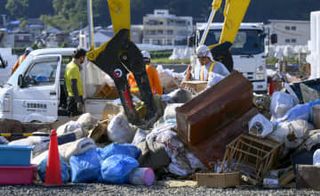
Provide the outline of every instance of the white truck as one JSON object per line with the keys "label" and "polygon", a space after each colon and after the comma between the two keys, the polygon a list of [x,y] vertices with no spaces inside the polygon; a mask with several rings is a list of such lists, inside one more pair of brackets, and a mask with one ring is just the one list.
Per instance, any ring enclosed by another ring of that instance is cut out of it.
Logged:
{"label": "white truck", "polygon": [[[48,123],[56,121],[60,116],[66,116],[66,99],[67,97],[64,84],[64,72],[66,64],[71,61],[75,48],[53,48],[49,49],[41,49],[32,51],[6,83],[0,89],[0,119],[14,119],[23,122],[37,122]],[[108,82],[108,76],[92,63],[88,62],[83,67],[81,71],[84,88],[85,112],[88,112],[100,119],[105,106],[108,100],[95,98],[96,89]]]}
{"label": "white truck", "polygon": [[[241,23],[240,28],[238,32],[234,42],[231,48],[231,52],[233,59],[234,65],[234,69],[242,73],[246,78],[252,82],[253,86],[253,90],[258,93],[263,93],[267,92],[267,78],[266,67],[265,44],[265,36],[264,27],[263,23]],[[210,45],[213,43],[218,43],[220,36],[223,23],[212,23],[210,27],[208,34],[205,41],[205,45]],[[196,36],[195,41],[197,46],[208,23],[197,23],[196,28]],[[196,70],[200,68],[200,65],[195,67],[195,73],[201,73]]]}

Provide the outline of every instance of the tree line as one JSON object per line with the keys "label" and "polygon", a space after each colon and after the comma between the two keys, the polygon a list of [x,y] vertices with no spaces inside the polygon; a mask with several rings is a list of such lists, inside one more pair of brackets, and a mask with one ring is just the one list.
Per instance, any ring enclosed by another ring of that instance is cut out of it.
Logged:
{"label": "tree line", "polygon": [[[40,18],[46,24],[68,31],[87,26],[87,10],[86,6],[87,0],[0,0],[0,15],[4,14],[8,16],[11,20],[18,19],[23,21],[29,18]],[[310,11],[320,10],[320,0],[252,0],[245,18],[246,22],[265,22],[269,19],[305,20],[309,20],[310,16]],[[179,16],[192,16],[195,22],[206,21],[210,11],[211,0],[131,0],[131,18],[132,24],[141,24],[143,16],[153,13],[153,9],[168,9],[170,13]],[[95,25],[107,26],[111,24],[108,8],[107,0],[93,0],[93,15]],[[223,17],[221,9],[215,21],[222,21]]]}

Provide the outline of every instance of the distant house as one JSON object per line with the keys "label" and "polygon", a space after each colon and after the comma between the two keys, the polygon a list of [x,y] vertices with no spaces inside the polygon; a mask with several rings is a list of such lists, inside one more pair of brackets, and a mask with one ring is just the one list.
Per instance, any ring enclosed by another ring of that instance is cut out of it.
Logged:
{"label": "distant house", "polygon": [[34,39],[32,34],[28,32],[15,32],[14,35],[14,45],[12,47],[20,48],[24,48],[32,46],[32,45],[34,41]]}
{"label": "distant house", "polygon": [[32,18],[34,19],[29,19],[27,20],[27,24],[25,28],[26,31],[32,33],[34,37],[35,37],[41,34],[41,33],[44,29],[44,25],[42,21],[41,20],[37,18]]}
{"label": "distant house", "polygon": [[52,26],[48,26],[44,29],[45,33],[52,34],[56,34],[61,33],[63,32],[59,29]]}
{"label": "distant house", "polygon": [[193,26],[193,22],[192,17],[185,17],[177,16],[170,14],[168,10],[154,10],[154,14],[149,14],[143,17],[143,44],[166,45],[182,45],[187,44],[187,37],[192,34]]}
{"label": "distant house", "polygon": [[46,46],[49,47],[58,47],[67,46],[70,42],[70,38],[68,33],[61,33],[63,32],[54,34],[53,33],[48,36],[46,40]]}
{"label": "distant house", "polygon": [[310,41],[310,21],[292,20],[269,20],[269,24],[266,25],[270,35],[272,34],[276,34],[277,36],[277,43],[274,45],[307,45],[308,41],[309,39]]}
{"label": "distant house", "polygon": [[98,47],[104,43],[108,41],[112,38],[112,34],[109,33],[105,31],[97,31],[99,32],[95,32],[94,37],[95,48],[96,47]]}
{"label": "distant house", "polygon": [[[142,43],[143,33],[143,25],[131,25],[130,36],[131,41],[132,41],[137,44],[141,44]],[[108,33],[108,35],[112,37],[113,35],[113,29],[111,24],[110,26],[109,26],[105,29]]]}
{"label": "distant house", "polygon": [[0,30],[0,48],[12,48],[14,45],[14,34],[9,32],[8,31],[7,29],[3,28],[1,29]]}
{"label": "distant house", "polygon": [[143,25],[131,25],[131,32],[130,30],[131,39],[134,43],[139,44],[143,43],[142,42],[143,36]]}

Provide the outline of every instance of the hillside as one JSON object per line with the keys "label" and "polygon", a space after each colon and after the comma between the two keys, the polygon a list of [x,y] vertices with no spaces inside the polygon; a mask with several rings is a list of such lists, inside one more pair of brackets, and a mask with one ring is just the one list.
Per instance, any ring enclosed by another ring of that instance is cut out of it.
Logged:
{"label": "hillside", "polygon": [[[54,26],[65,25],[60,27],[66,29],[78,28],[86,25],[86,0],[41,0],[41,5],[38,0],[0,0],[0,4],[6,6],[0,6],[0,15],[5,14],[11,19],[26,18],[36,18],[42,15],[47,15],[44,17],[40,17],[47,23]],[[307,20],[309,20],[310,11],[320,10],[320,0],[252,0],[244,21],[251,22],[265,22],[269,19]],[[211,0],[131,0],[132,22],[134,24],[141,24],[144,15],[153,13],[153,9],[169,9],[170,13],[180,16],[192,16],[195,22],[204,21],[206,20],[210,12],[210,8]],[[93,0],[94,18],[94,24],[104,26],[110,25],[110,19],[107,7],[107,0]],[[217,17],[216,21],[222,21],[222,14],[221,10]]]}

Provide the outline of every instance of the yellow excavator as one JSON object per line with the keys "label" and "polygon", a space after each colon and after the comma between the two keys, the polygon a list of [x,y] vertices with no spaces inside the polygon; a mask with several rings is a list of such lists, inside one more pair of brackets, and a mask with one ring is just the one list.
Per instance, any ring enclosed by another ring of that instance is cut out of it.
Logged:
{"label": "yellow excavator", "polygon": [[[140,51],[134,43],[130,39],[130,0],[107,0],[114,33],[114,37],[109,41],[98,48],[90,50],[87,55],[88,60],[93,62],[105,72],[111,76],[115,82],[126,115],[131,123],[139,125],[140,124],[155,118],[157,113],[145,68],[145,65]],[[228,67],[232,62],[232,58],[229,50],[234,40],[247,9],[247,8],[251,0],[225,0],[224,15],[225,19],[224,24],[220,38],[219,43],[213,43],[209,46],[215,58],[222,62]],[[129,71],[132,71],[139,87],[142,101],[144,101],[147,109],[147,113],[145,119],[139,119],[132,100],[127,79],[127,75]],[[222,0],[213,0],[212,5],[212,11],[208,21],[206,30],[203,35],[200,44],[204,43],[211,23],[217,10],[221,8]]]}
{"label": "yellow excavator", "polygon": [[[145,126],[147,124],[151,126],[152,124],[157,118],[159,116],[154,101],[152,92],[150,88],[149,82],[141,52],[135,44],[130,39],[130,0],[107,0],[111,17],[114,34],[113,38],[99,47],[88,52],[87,59],[95,64],[106,73],[111,76],[114,81],[126,115],[130,123],[137,125]],[[127,74],[131,71],[133,74],[139,88],[140,96],[146,107],[146,115],[144,119],[140,119],[132,99],[127,79]]]}
{"label": "yellow excavator", "polygon": [[[224,14],[224,20],[221,33],[220,38],[218,43],[210,43],[209,47],[213,56],[215,60],[222,62],[228,69],[230,72],[233,68],[233,63],[232,56],[230,52],[230,49],[235,40],[237,34],[239,30],[240,25],[243,20],[246,13],[251,0],[225,0],[224,5],[223,16]],[[211,5],[212,9],[203,34],[200,41],[198,45],[203,45],[205,42],[212,22],[216,13],[220,9],[223,0],[213,0]]]}

